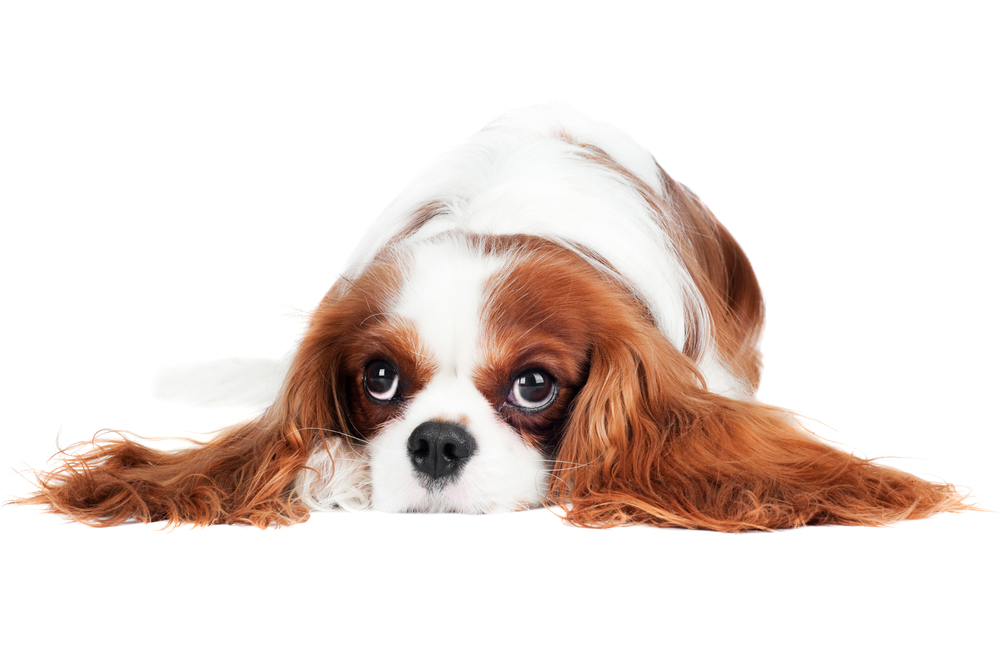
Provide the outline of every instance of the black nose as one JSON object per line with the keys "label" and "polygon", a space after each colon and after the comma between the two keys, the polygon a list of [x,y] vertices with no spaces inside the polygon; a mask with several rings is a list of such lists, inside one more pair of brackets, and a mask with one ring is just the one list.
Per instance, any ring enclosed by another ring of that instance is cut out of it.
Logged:
{"label": "black nose", "polygon": [[433,480],[457,474],[476,448],[475,440],[469,432],[459,424],[428,421],[415,428],[409,438],[407,447],[412,464],[417,471],[424,473]]}

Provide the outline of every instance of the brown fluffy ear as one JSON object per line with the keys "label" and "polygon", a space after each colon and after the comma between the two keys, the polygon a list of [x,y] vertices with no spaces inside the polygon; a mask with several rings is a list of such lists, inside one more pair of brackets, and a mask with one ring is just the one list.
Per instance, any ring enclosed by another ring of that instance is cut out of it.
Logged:
{"label": "brown fluffy ear", "polygon": [[259,418],[227,429],[207,443],[196,443],[195,447],[173,451],[159,451],[144,446],[116,432],[105,431],[91,441],[76,446],[82,453],[64,456],[53,471],[37,473],[37,492],[14,503],[46,505],[54,512],[91,525],[110,526],[133,520],[148,522],[165,520],[172,524],[188,522],[199,525],[247,523],[262,527],[306,521],[309,509],[293,495],[293,482],[325,431],[347,433],[344,399],[335,377],[342,348],[343,310],[334,289],[317,312],[285,381],[280,398]]}
{"label": "brown fluffy ear", "polygon": [[934,484],[898,470],[874,464],[824,444],[798,426],[790,415],[776,408],[750,401],[729,399],[705,391],[693,364],[647,325],[635,322],[631,332],[601,338],[593,351],[589,379],[576,398],[552,475],[550,498],[566,512],[569,523],[596,528],[635,523],[735,532],[756,529],[777,529],[816,524],[875,525],[968,508],[951,485]]}
{"label": "brown fluffy ear", "polygon": [[148,448],[117,432],[104,432],[91,441],[75,446],[83,452],[63,457],[55,470],[37,473],[37,492],[15,503],[48,505],[51,511],[91,525],[110,526],[133,520],[151,522],[164,520],[171,524],[190,522],[199,525],[223,523],[247,523],[263,527],[305,520],[309,510],[289,498],[291,483],[305,459],[298,445],[282,435],[281,430],[266,424],[266,417],[228,429],[212,440],[189,449],[164,451]]}
{"label": "brown fluffy ear", "polygon": [[91,441],[77,446],[81,453],[64,457],[53,471],[37,473],[38,492],[15,503],[47,505],[54,512],[91,525],[110,526],[133,520],[148,522],[165,520],[171,524],[190,522],[198,525],[247,523],[262,527],[305,521],[309,509],[292,497],[293,480],[305,463],[316,439],[307,424],[333,425],[336,401],[327,400],[308,366],[299,358],[293,366],[281,398],[258,419],[226,429],[213,439],[190,448],[173,451],[154,451],[117,432],[104,432]]}

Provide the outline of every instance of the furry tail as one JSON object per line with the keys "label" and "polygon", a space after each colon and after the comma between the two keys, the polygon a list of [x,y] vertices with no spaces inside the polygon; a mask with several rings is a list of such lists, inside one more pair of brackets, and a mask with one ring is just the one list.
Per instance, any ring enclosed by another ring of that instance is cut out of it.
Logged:
{"label": "furry tail", "polygon": [[279,360],[259,358],[233,358],[201,363],[184,364],[161,369],[154,380],[152,391],[154,397],[176,403],[201,407],[247,407],[255,409],[262,409],[272,404],[279,395],[282,383],[290,368],[294,351]]}

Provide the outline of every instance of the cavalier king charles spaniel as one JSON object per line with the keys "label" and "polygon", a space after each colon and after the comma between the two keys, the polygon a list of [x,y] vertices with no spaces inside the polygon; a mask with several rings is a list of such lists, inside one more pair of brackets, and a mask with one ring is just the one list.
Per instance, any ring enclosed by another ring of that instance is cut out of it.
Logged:
{"label": "cavalier king charles spaniel", "polygon": [[751,264],[732,236],[692,192],[669,177],[652,157],[621,131],[556,105],[508,113],[435,163],[382,214],[311,318],[275,402],[254,420],[231,427],[204,444],[174,451],[152,450],[118,433],[107,432],[38,477],[38,491],[19,502],[41,504],[83,522],[107,526],[131,520],[268,525],[305,521],[311,509],[368,508],[389,512],[493,513],[542,506],[555,507],[572,524],[594,527],[635,524],[736,531],[828,524],[873,525],[967,508],[955,489],[853,456],[816,439],[787,412],[755,401],[761,365],[762,296]]}

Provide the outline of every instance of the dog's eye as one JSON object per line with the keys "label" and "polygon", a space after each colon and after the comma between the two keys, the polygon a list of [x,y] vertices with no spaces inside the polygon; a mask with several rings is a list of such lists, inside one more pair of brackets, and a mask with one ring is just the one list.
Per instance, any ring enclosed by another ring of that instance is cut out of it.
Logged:
{"label": "dog's eye", "polygon": [[530,370],[523,373],[515,379],[507,399],[509,403],[528,411],[535,411],[545,408],[554,401],[557,391],[557,385],[555,381],[547,372],[540,370]]}
{"label": "dog's eye", "polygon": [[386,402],[394,398],[397,392],[399,383],[399,377],[394,367],[386,361],[378,360],[368,364],[364,372],[364,388],[369,397],[378,402]]}

